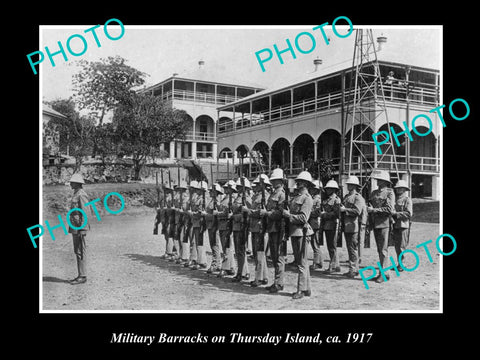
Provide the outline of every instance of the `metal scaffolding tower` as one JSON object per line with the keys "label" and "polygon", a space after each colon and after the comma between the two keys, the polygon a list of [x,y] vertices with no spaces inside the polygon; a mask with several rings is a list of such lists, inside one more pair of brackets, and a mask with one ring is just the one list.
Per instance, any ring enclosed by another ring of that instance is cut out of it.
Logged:
{"label": "metal scaffolding tower", "polygon": [[[343,91],[344,97],[343,102],[346,107],[342,117],[341,157],[340,178],[344,174],[359,176],[363,190],[368,183],[373,169],[377,167],[391,172],[393,164],[398,179],[398,168],[388,115],[385,103],[383,82],[377,57],[377,52],[371,29],[356,29],[356,34],[352,66],[350,77],[350,86]],[[381,146],[382,154],[379,154],[369,131],[376,132],[376,120],[385,118],[391,141]]]}

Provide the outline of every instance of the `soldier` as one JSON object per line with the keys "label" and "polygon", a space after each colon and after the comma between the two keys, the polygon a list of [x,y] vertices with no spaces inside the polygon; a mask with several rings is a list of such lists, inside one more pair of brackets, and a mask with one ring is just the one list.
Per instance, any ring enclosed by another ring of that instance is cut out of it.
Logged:
{"label": "soldier", "polygon": [[193,179],[189,184],[188,191],[189,196],[186,202],[184,213],[184,246],[188,243],[190,243],[189,248],[189,260],[184,263],[183,267],[190,267],[195,265],[197,261],[197,256],[196,247],[194,243],[193,236],[193,232],[192,205],[198,195],[197,195],[196,191],[199,187],[199,183]]}
{"label": "soldier", "polygon": [[181,259],[182,253],[182,246],[181,237],[183,225],[182,221],[183,221],[182,207],[183,193],[187,187],[182,183],[175,186],[175,194],[173,200],[173,204],[172,208],[174,216],[174,237],[173,239],[174,247],[176,250],[176,254],[174,251],[174,256],[169,261],[175,261]]}
{"label": "soldier", "polygon": [[365,202],[362,196],[357,191],[360,187],[359,179],[355,176],[349,176],[346,182],[349,193],[344,197],[343,202],[340,206],[340,212],[344,213],[343,222],[343,229],[346,241],[349,260],[349,271],[343,275],[353,279],[358,273],[358,236],[360,228],[359,221],[359,217],[362,211]]}
{"label": "soldier", "polygon": [[283,187],[283,180],[284,176],[282,168],[275,168],[270,177],[270,183],[272,184],[273,190],[272,194],[269,196],[265,210],[261,210],[260,214],[267,217],[267,229],[270,252],[274,268],[274,281],[272,285],[267,288],[270,293],[275,293],[284,288],[285,257],[286,255],[286,243],[284,240],[282,216],[285,197],[285,193]]}
{"label": "soldier", "polygon": [[309,220],[309,223],[314,233],[311,239],[311,244],[313,252],[313,263],[310,270],[323,269],[323,260],[321,252],[321,237],[319,237],[324,235],[320,230],[320,217],[322,205],[321,204],[321,191],[324,185],[318,180],[313,180],[313,186],[310,187],[310,192],[313,201],[313,205]]}
{"label": "soldier", "polygon": [[233,265],[234,261],[233,252],[233,247],[231,243],[232,224],[232,220],[231,218],[232,214],[231,210],[234,198],[235,198],[236,190],[235,181],[230,180],[222,186],[226,194],[218,205],[218,211],[217,215],[220,240],[222,248],[222,265],[218,277],[223,277],[226,275],[234,275]]}
{"label": "soldier", "polygon": [[[70,284],[75,285],[82,284],[87,281],[86,264],[86,233],[90,228],[90,226],[87,219],[83,219],[83,214],[78,211],[73,211],[70,215],[70,222],[74,227],[82,229],[76,230],[69,226],[68,232],[72,234],[74,252],[76,257],[78,276],[69,282]],[[86,205],[89,201],[88,197],[85,191],[82,187],[84,183],[83,177],[79,174],[73,174],[70,180],[70,186],[74,191],[69,204],[70,209],[79,208],[86,214]],[[81,228],[85,221],[88,223],[82,228]],[[89,212],[92,212],[91,207]]]}
{"label": "soldier", "polygon": [[260,216],[260,211],[265,208],[268,197],[266,190],[266,186],[271,185],[267,175],[261,174],[253,181],[254,186],[253,188],[254,194],[252,198],[252,207],[249,212],[249,231],[251,232],[252,240],[253,253],[255,261],[255,279],[249,284],[253,287],[256,287],[260,285],[266,285],[268,282],[268,270],[265,253],[265,234],[266,230],[265,217]]}
{"label": "soldier", "polygon": [[[399,180],[395,186],[396,200],[394,209],[392,213],[394,222],[392,235],[396,252],[398,258],[400,255],[408,246],[410,234],[411,218],[413,214],[413,206],[412,201],[406,192],[410,190],[405,180]],[[403,271],[403,267],[399,265],[397,267],[398,271]],[[401,259],[398,260],[403,262],[403,254]]]}
{"label": "soldier", "polygon": [[325,271],[328,273],[340,271],[339,260],[336,249],[337,237],[337,226],[340,226],[339,221],[339,209],[341,201],[336,192],[340,188],[335,180],[329,180],[325,186],[326,198],[322,200],[321,223],[321,232],[324,232],[330,259],[329,269]]}
{"label": "soldier", "polygon": [[191,209],[192,217],[192,234],[193,252],[195,252],[197,256],[196,262],[190,267],[192,270],[205,269],[207,268],[204,249],[203,250],[204,232],[205,228],[204,219],[202,212],[205,209],[204,194],[207,190],[207,183],[204,181],[200,181],[197,188],[195,189],[195,193],[192,199]]}
{"label": "soldier", "polygon": [[188,242],[189,244],[190,218],[187,211],[189,204],[189,187],[186,182],[185,184],[183,184],[184,189],[181,193],[181,197],[178,211],[181,219],[179,225],[179,239],[181,252],[179,257],[176,261],[177,264],[184,264],[188,263],[189,249]]}
{"label": "soldier", "polygon": [[358,264],[361,264],[362,256],[363,249],[365,245],[365,240],[367,227],[368,217],[367,207],[365,199],[363,204],[361,213],[359,217],[359,221],[360,227],[358,238]]}
{"label": "soldier", "polygon": [[308,221],[313,205],[313,200],[308,191],[309,187],[313,186],[313,180],[309,171],[302,171],[295,180],[297,193],[291,202],[290,210],[283,210],[283,216],[288,218],[289,222],[289,230],[295,261],[298,271],[297,291],[293,295],[293,299],[299,299],[305,296],[311,296],[310,274],[307,262],[307,255],[308,249],[307,244],[310,240],[313,231]]}
{"label": "soldier", "polygon": [[[395,195],[393,191],[389,186],[391,183],[389,174],[385,171],[376,169],[372,171],[371,178],[377,180],[378,188],[372,192],[370,199],[371,206],[367,206],[367,211],[373,216],[373,230],[381,267],[385,268],[388,257],[388,241],[390,226],[390,218],[394,209],[395,203]],[[381,273],[374,280],[378,283],[385,282]],[[385,274],[386,279],[389,280],[389,275]]]}
{"label": "soldier", "polygon": [[205,223],[208,235],[210,247],[212,252],[212,261],[208,270],[207,269],[207,273],[211,274],[220,270],[220,251],[218,237],[218,220],[217,216],[218,210],[217,211],[218,205],[221,201],[224,193],[223,189],[218,183],[214,183],[209,189],[210,193],[210,200],[206,206],[203,214],[205,219]]}
{"label": "soldier", "polygon": [[170,187],[163,185],[165,198],[164,202],[165,206],[163,210],[164,215],[162,225],[162,233],[165,239],[165,254],[159,258],[169,260],[173,255],[173,247],[174,227],[175,223],[174,212],[172,208],[173,204],[173,191]]}
{"label": "soldier", "polygon": [[248,263],[246,258],[247,232],[248,220],[246,217],[248,209],[252,206],[251,199],[247,191],[250,187],[250,183],[248,179],[244,177],[240,177],[236,183],[236,188],[239,193],[234,201],[232,205],[233,219],[232,225],[234,245],[237,262],[237,275],[231,280],[235,282],[240,282],[242,278],[248,280],[249,276]]}

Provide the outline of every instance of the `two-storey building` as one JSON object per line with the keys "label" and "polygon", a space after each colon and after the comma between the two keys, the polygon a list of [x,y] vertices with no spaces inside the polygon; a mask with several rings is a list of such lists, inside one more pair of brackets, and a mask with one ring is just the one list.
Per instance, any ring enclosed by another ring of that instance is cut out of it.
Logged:
{"label": "two-storey building", "polygon": [[[255,176],[256,169],[249,158],[253,152],[256,157],[260,156],[268,170],[278,167],[285,169],[290,176],[295,175],[310,162],[322,159],[332,159],[338,173],[341,154],[342,120],[352,98],[352,68],[323,75],[312,73],[304,80],[285,86],[268,89],[218,107],[218,140],[219,158],[231,152],[242,158],[247,158],[251,177]],[[439,105],[439,71],[398,63],[378,61],[383,81],[390,74],[389,81],[383,84],[386,112],[390,124],[398,134],[403,130],[403,123],[419,114],[427,114],[432,119],[433,129],[426,137],[414,136],[414,141],[410,142],[409,156],[407,156],[405,142],[399,147],[395,147],[397,165],[401,179],[411,175],[412,196],[428,196],[436,199],[439,195],[440,153],[440,140],[441,126],[436,113],[430,115],[429,111]],[[350,169],[351,174],[365,176],[364,160],[354,147],[350,157],[350,131],[347,123],[347,131],[344,135],[345,143],[344,169]],[[365,144],[362,152],[375,167],[386,169],[393,173],[395,169],[393,156],[390,152],[378,163],[373,144]],[[362,130],[365,140],[372,140],[372,134],[388,128],[385,114],[378,117]],[[429,124],[420,118],[415,124],[420,133],[427,133]],[[376,103],[373,99],[365,98],[362,105],[372,107],[370,113],[374,115]],[[361,130],[355,126],[354,134]],[[368,64],[363,68],[368,71]]]}
{"label": "two-storey building", "polygon": [[256,93],[263,89],[259,86],[242,81],[228,79],[224,76],[219,77],[219,74],[206,66],[203,61],[198,61],[199,67],[194,71],[183,74],[175,74],[161,82],[142,90],[160,97],[169,103],[172,107],[186,111],[188,115],[189,127],[185,139],[172,141],[162,146],[162,150],[167,151],[170,160],[179,159],[216,159],[218,150],[217,145],[217,107],[233,102]]}

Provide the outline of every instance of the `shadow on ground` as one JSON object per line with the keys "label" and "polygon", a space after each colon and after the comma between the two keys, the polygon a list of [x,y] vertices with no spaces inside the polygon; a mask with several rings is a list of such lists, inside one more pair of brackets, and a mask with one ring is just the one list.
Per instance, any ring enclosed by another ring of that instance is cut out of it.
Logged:
{"label": "shadow on ground", "polygon": [[138,261],[150,266],[153,266],[170,271],[189,278],[198,281],[200,285],[207,285],[214,286],[222,290],[252,295],[270,295],[291,296],[291,293],[281,291],[275,294],[270,294],[264,286],[252,287],[248,283],[254,279],[254,275],[251,271],[249,280],[244,280],[240,283],[232,281],[233,276],[227,276],[222,278],[218,278],[216,273],[212,274],[208,274],[206,270],[192,270],[181,265],[170,262],[157,256],[138,254],[125,254],[125,256],[135,261]]}

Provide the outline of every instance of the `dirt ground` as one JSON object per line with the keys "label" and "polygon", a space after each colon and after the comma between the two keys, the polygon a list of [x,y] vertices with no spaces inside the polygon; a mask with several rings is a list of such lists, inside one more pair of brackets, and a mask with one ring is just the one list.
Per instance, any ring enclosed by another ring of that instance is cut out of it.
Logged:
{"label": "dirt ground", "polygon": [[[130,211],[117,215],[102,214],[102,220],[91,219],[91,230],[87,235],[88,280],[86,284],[72,286],[67,281],[77,276],[71,235],[64,235],[61,229],[55,230],[56,240],[52,241],[48,235],[43,237],[40,283],[41,310],[129,311],[134,310],[156,311],[251,310],[265,311],[270,310],[290,311],[295,310],[340,311],[348,310],[365,311],[379,311],[402,310],[410,311],[439,310],[440,302],[440,265],[441,257],[435,248],[434,242],[440,232],[438,223],[413,222],[409,248],[416,250],[419,257],[419,265],[415,270],[408,272],[404,271],[397,277],[392,270],[389,282],[379,284],[369,281],[367,291],[360,277],[349,279],[340,275],[347,270],[347,253],[345,245],[339,249],[342,270],[341,274],[327,275],[315,270],[311,274],[312,296],[297,300],[291,299],[291,293],[296,290],[297,274],[294,266],[287,266],[284,291],[277,294],[269,294],[264,287],[253,288],[244,283],[232,283],[229,277],[221,279],[207,274],[205,270],[191,270],[159,258],[164,252],[165,243],[162,236],[151,235],[155,210],[147,208],[142,211]],[[378,258],[372,235],[372,247],[365,249],[361,266],[375,265]],[[434,240],[429,247],[433,260],[431,264],[425,252],[414,246],[430,239]],[[410,254],[405,262],[408,267],[414,267],[414,257]],[[293,254],[289,243],[288,262],[293,261]],[[249,259],[250,274],[254,274],[254,262]],[[270,282],[273,277],[273,267],[269,266]],[[322,246],[323,256],[327,258],[326,246]],[[394,256],[394,247],[389,247],[389,255]],[[313,257],[310,248],[310,264]],[[57,224],[52,216],[52,224]],[[206,252],[210,255],[208,244]]]}

